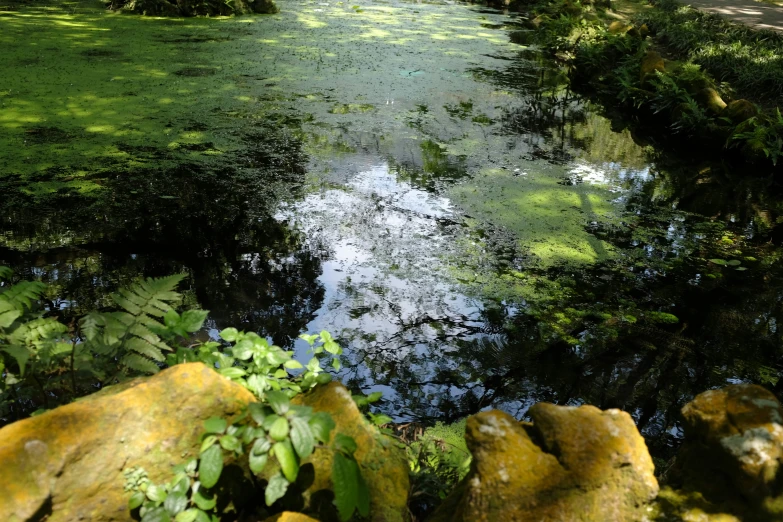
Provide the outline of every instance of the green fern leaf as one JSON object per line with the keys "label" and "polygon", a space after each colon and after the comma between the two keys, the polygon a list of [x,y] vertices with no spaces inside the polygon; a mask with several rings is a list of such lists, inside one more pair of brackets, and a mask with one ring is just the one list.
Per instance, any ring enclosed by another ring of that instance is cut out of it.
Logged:
{"label": "green fern leaf", "polygon": [[153,374],[159,372],[159,367],[153,362],[135,353],[131,353],[124,356],[120,361],[123,366],[140,372]]}
{"label": "green fern leaf", "polygon": [[12,277],[13,273],[13,271],[8,267],[4,266],[0,266],[0,280],[8,280]]}
{"label": "green fern leaf", "polygon": [[46,285],[37,281],[22,281],[12,286],[0,295],[0,299],[13,304],[18,310],[31,309],[33,301],[37,301],[46,289]]}
{"label": "green fern leaf", "polygon": [[128,350],[132,351],[145,356],[148,358],[161,362],[165,360],[165,358],[160,348],[157,347],[138,337],[132,337],[126,341],[125,346]]}

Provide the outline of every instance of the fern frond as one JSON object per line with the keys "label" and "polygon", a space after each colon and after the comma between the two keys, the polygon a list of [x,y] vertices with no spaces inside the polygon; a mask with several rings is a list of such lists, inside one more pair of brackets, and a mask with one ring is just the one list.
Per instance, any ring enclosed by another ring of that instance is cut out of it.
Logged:
{"label": "fern frond", "polygon": [[46,288],[46,284],[36,281],[21,281],[0,294],[0,299],[12,304],[16,308],[21,311],[32,308],[32,302],[38,300],[44,292]]}
{"label": "fern frond", "polygon": [[68,327],[53,318],[37,318],[23,323],[7,336],[12,345],[17,343],[28,345],[39,342],[53,340],[59,338],[68,331]]}
{"label": "fern frond", "polygon": [[153,362],[135,353],[131,353],[124,356],[121,360],[121,364],[133,370],[146,373],[156,373],[159,371],[159,367]]}
{"label": "fern frond", "polygon": [[143,314],[155,317],[163,317],[172,307],[180,302],[182,296],[174,290],[184,277],[184,273],[161,278],[150,278],[135,284],[128,288],[122,289],[112,295],[114,302],[122,309],[134,316],[139,316]]}
{"label": "fern frond", "polygon": [[4,266],[0,266],[0,281],[4,280],[8,280],[12,277],[13,273],[12,269],[8,267]]}
{"label": "fern frond", "polygon": [[[157,346],[150,343],[138,337],[132,337],[126,341],[125,346],[127,349],[151,359],[161,362],[165,360],[162,350]],[[167,345],[165,349],[168,349]]]}

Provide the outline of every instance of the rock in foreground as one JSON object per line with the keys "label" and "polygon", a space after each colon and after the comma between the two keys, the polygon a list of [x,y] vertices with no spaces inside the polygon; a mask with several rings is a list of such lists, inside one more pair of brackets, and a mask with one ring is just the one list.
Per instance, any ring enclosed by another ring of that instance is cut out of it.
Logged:
{"label": "rock in foreground", "polygon": [[[296,396],[294,402],[311,407],[316,411],[329,413],[337,424],[333,433],[341,433],[352,437],[358,446],[354,456],[359,464],[370,494],[370,520],[374,522],[404,522],[410,519],[407,506],[409,489],[409,469],[404,453],[391,438],[381,434],[362,414],[346,388],[337,382],[318,387],[304,395]],[[329,451],[317,451],[305,460],[296,488],[292,487],[291,492],[283,501],[286,508],[305,512],[324,522],[339,521],[333,503],[332,473],[333,453]]]}
{"label": "rock in foreground", "polygon": [[743,384],[705,392],[699,395],[682,410],[685,441],[666,480],[672,488],[662,493],[662,504],[666,510],[684,519],[694,512],[723,512],[723,516],[737,515],[743,520],[783,520],[783,406],[773,394],[760,386]]}
{"label": "rock in foreground", "polygon": [[529,409],[533,424],[521,423],[501,411],[491,411],[478,414],[468,419],[466,437],[468,446],[473,455],[473,464],[468,476],[431,517],[433,522],[458,521],[515,521],[519,522],[624,521],[642,520],[651,509],[650,503],[658,494],[658,485],[653,473],[654,467],[643,440],[630,416],[618,410],[603,411],[591,406],[565,407],[541,403]]}
{"label": "rock in foreground", "polygon": [[69,522],[81,520],[94,522],[131,520],[122,471],[127,466],[141,466],[148,472],[151,480],[158,481],[170,478],[172,467],[197,454],[204,420],[213,416],[229,417],[255,399],[251,393],[200,363],[178,365],[149,378],[136,380],[101,392],[43,414],[11,424],[0,430],[0,493],[0,519],[4,522],[21,522],[46,518],[47,522]]}

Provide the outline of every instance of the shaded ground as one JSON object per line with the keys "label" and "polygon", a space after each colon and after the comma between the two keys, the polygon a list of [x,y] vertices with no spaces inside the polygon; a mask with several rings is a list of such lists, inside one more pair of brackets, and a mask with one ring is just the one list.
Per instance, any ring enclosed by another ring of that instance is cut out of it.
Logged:
{"label": "shaded ground", "polygon": [[729,20],[757,29],[763,29],[783,32],[783,7],[770,3],[764,3],[753,0],[688,0],[688,4],[705,12],[720,15]]}

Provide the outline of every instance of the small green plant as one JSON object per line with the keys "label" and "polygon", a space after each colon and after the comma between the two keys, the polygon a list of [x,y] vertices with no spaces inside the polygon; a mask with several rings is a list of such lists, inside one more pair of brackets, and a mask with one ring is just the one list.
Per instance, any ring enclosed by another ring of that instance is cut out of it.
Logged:
{"label": "small green plant", "polygon": [[[300,336],[310,344],[313,357],[305,368],[292,357],[293,353],[270,344],[255,333],[229,328],[220,333],[221,338],[232,345],[221,352],[219,343],[205,343],[192,349],[183,347],[170,356],[173,362],[200,360],[215,368],[221,374],[244,386],[258,397],[259,402],[252,404],[232,422],[214,417],[204,422],[199,456],[174,469],[175,475],[168,483],[153,484],[146,480],[143,471],[136,468],[126,469],[126,489],[132,493],[129,503],[131,511],[137,510],[142,522],[173,520],[177,522],[201,522],[218,520],[221,514],[217,487],[226,461],[244,460],[257,481],[267,480],[264,490],[265,505],[271,506],[284,495],[299,473],[301,461],[316,451],[329,451],[333,453],[332,480],[335,496],[334,503],[341,520],[349,520],[356,511],[362,516],[369,515],[369,492],[354,456],[357,446],[352,438],[341,433],[331,436],[335,423],[329,414],[292,404],[290,399],[297,394],[310,389],[317,384],[329,382],[332,376],[322,371],[318,357],[328,353],[338,357],[343,350],[328,332]],[[305,369],[298,377],[291,376],[288,370]],[[269,466],[273,473],[266,473]]]}
{"label": "small green plant", "polygon": [[412,500],[417,511],[428,512],[443,499],[468,473],[472,458],[465,441],[466,418],[452,424],[438,423],[418,433],[406,448],[413,483]]}

